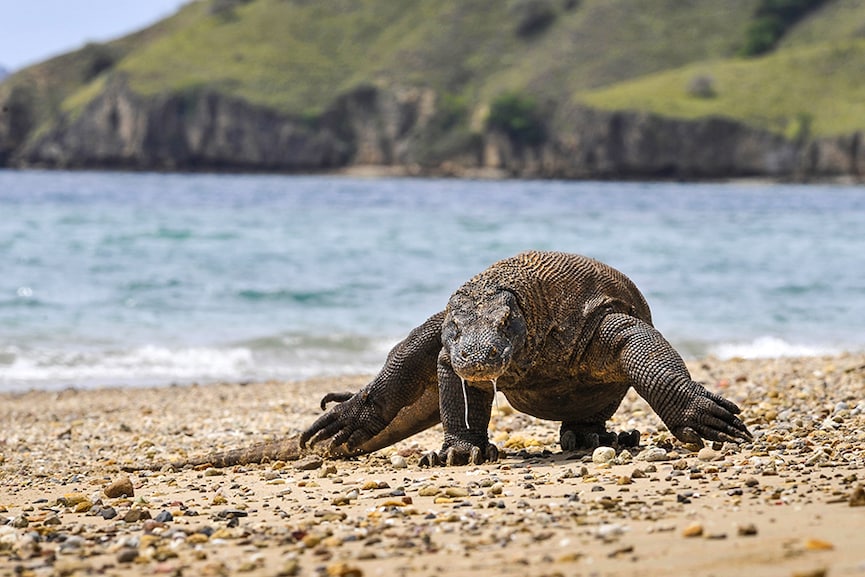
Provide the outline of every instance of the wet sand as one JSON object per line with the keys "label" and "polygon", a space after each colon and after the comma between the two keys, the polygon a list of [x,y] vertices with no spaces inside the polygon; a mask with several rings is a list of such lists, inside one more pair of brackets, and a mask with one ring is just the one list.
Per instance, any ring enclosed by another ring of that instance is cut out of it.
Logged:
{"label": "wet sand", "polygon": [[745,361],[705,359],[689,363],[694,378],[740,404],[755,438],[752,444],[694,450],[674,442],[649,407],[631,392],[610,425],[617,430],[636,428],[642,431],[641,448],[620,454],[562,453],[557,447],[557,425],[516,413],[499,397],[489,435],[505,452],[500,462],[481,466],[418,469],[419,454],[442,443],[439,426],[376,454],[352,460],[281,462],[232,468],[131,473],[123,473],[120,466],[147,461],[161,462],[296,433],[315,419],[323,392],[358,389],[366,379],[343,378],[292,383],[226,384],[139,389],[71,390],[0,395],[0,575],[404,575],[408,576],[461,575],[731,575],[865,575],[865,353],[835,357]]}

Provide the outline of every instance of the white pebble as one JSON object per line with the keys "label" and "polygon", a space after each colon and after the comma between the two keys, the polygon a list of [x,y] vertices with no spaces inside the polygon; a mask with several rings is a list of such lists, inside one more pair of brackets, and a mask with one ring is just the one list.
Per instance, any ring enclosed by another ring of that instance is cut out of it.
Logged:
{"label": "white pebble", "polygon": [[627,464],[632,462],[633,458],[631,454],[628,450],[622,450],[616,458],[615,461],[616,464]]}
{"label": "white pebble", "polygon": [[391,456],[390,461],[393,467],[399,469],[407,468],[407,463],[404,457],[397,454]]}
{"label": "white pebble", "polygon": [[657,447],[650,447],[640,454],[640,458],[648,462],[656,462],[665,461],[669,460],[667,453],[663,448]]}
{"label": "white pebble", "polygon": [[601,464],[610,463],[615,458],[616,454],[615,449],[608,447],[599,447],[594,450],[592,456],[592,461],[597,464]]}

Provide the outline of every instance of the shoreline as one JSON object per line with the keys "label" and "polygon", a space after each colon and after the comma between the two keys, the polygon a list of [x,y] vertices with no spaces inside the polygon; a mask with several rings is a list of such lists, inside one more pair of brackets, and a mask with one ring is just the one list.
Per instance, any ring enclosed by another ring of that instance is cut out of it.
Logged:
{"label": "shoreline", "polygon": [[620,575],[865,575],[861,536],[865,519],[865,389],[865,352],[834,356],[744,360],[708,358],[687,362],[693,377],[742,406],[744,419],[756,436],[752,444],[696,452],[673,443],[657,416],[631,391],[608,426],[617,430],[636,428],[642,432],[640,449],[599,464],[587,453],[562,453],[557,444],[557,424],[514,412],[500,396],[494,408],[489,437],[505,451],[499,463],[430,470],[416,467],[420,454],[441,444],[440,426],[366,457],[317,463],[273,463],[220,470],[157,471],[128,474],[135,495],[108,497],[104,491],[127,476],[119,468],[135,462],[158,461],[242,446],[299,431],[319,416],[318,400],[325,391],[354,390],[366,383],[365,377],[322,378],[298,382],[232,383],[132,388],[0,392],[0,575],[149,575],[155,573],[275,575],[474,575],[478,576],[579,574]]}

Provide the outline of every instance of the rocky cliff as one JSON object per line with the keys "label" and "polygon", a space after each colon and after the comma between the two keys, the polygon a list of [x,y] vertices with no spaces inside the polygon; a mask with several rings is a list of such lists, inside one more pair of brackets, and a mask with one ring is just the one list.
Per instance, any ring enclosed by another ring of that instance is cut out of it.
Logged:
{"label": "rocky cliff", "polygon": [[49,129],[37,130],[19,115],[14,103],[7,103],[0,127],[0,161],[12,167],[109,168],[151,170],[234,170],[300,172],[328,171],[361,165],[391,168],[409,174],[489,175],[548,178],[675,178],[692,179],[750,177],[793,179],[861,175],[865,169],[865,153],[861,134],[798,142],[730,120],[715,118],[687,121],[636,112],[603,112],[580,106],[559,106],[549,118],[544,140],[528,144],[491,128],[466,136],[466,131],[441,130],[439,98],[430,89],[412,88],[386,90],[365,84],[337,98],[324,113],[313,118],[291,116],[208,90],[144,97],[132,92],[121,79],[115,79],[79,113],[62,115]]}

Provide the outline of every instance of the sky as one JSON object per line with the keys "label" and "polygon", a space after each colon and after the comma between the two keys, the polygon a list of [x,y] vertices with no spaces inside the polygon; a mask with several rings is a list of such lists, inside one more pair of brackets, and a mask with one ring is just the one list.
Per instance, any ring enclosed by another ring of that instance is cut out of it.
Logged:
{"label": "sky", "polygon": [[142,28],[175,12],[187,0],[0,0],[0,67],[12,71],[80,47],[90,41],[100,42],[112,39]]}

